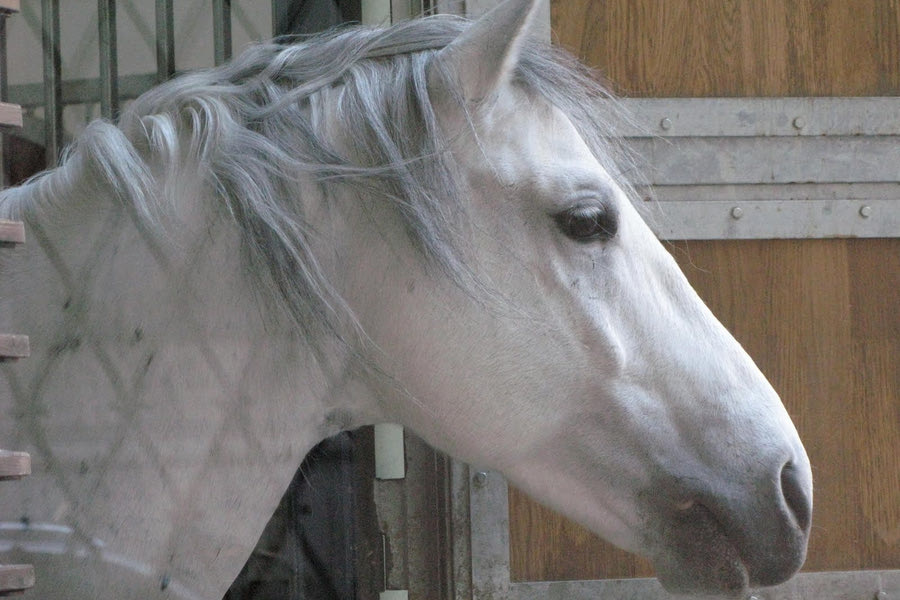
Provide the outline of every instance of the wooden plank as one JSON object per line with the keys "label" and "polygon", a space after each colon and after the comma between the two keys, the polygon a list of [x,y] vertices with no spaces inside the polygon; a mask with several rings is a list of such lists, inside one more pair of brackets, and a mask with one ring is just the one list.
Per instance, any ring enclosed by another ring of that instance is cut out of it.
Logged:
{"label": "wooden plank", "polygon": [[24,223],[17,221],[12,221],[0,219],[0,243],[9,243],[20,244],[25,242],[25,232]]}
{"label": "wooden plank", "polygon": [[19,12],[20,8],[20,0],[0,0],[0,12],[5,12],[10,13],[15,12]]}
{"label": "wooden plank", "polygon": [[25,358],[30,356],[30,346],[28,336],[12,334],[0,334],[0,358]]}
{"label": "wooden plank", "polygon": [[900,0],[758,0],[751,2],[741,0],[613,0],[551,0],[553,29],[561,45],[577,54],[589,65],[597,68],[626,95],[652,97],[785,96],[900,96]]}
{"label": "wooden plank", "polygon": [[35,583],[35,579],[34,570],[32,565],[0,565],[0,595],[4,596],[9,594],[23,591],[33,587]]}
{"label": "wooden plank", "polygon": [[19,105],[10,103],[0,103],[0,125],[8,127],[16,127],[21,128],[23,125],[23,116],[21,107]]}
{"label": "wooden plank", "polygon": [[31,474],[31,462],[30,455],[25,452],[17,452],[0,450],[0,479],[17,479]]}

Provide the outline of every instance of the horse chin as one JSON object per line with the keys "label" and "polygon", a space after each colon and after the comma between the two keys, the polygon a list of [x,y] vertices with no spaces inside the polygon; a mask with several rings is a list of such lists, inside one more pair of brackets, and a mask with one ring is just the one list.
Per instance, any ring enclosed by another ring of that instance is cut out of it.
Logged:
{"label": "horse chin", "polygon": [[665,548],[652,559],[657,576],[663,587],[670,593],[704,597],[727,598],[742,598],[746,596],[752,583],[747,569],[738,550],[725,534],[716,520],[704,508],[697,506],[669,524]]}
{"label": "horse chin", "polygon": [[658,580],[669,593],[694,597],[723,598],[746,598],[750,585],[747,571],[731,544],[726,543],[713,550],[699,551],[692,555],[653,560]]}

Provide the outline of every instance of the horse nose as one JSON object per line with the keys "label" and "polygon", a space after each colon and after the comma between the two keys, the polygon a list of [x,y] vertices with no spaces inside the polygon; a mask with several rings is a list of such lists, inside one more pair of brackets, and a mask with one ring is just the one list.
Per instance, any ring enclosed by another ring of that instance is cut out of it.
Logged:
{"label": "horse nose", "polygon": [[808,534],[811,523],[812,505],[811,494],[806,479],[793,461],[787,461],[782,468],[780,478],[782,495],[786,506],[793,516],[797,526],[802,531]]}
{"label": "horse nose", "polygon": [[776,585],[786,580],[801,567],[805,559],[812,518],[812,480],[805,454],[798,460],[788,460],[782,463],[778,479],[770,484],[772,491],[768,497],[782,506],[768,518],[764,517],[766,512],[762,507],[756,518],[744,522],[745,533],[736,536],[744,539],[739,543],[752,585]]}

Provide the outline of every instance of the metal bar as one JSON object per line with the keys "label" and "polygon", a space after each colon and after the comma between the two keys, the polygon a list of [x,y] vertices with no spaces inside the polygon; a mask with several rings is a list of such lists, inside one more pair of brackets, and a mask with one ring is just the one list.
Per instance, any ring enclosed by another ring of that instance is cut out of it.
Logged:
{"label": "metal bar", "polygon": [[[786,583],[776,587],[754,590],[751,597],[760,600],[793,600],[799,598],[814,598],[818,600],[866,600],[891,599],[900,597],[900,570],[858,571],[801,573]],[[599,598],[614,598],[618,600],[671,600],[672,595],[664,591],[655,579],[629,579],[625,580],[596,580],[516,583],[512,584],[508,598],[512,600],[595,600]]]}
{"label": "metal bar", "polygon": [[[8,95],[8,69],[7,56],[6,25],[7,13],[0,13],[0,102],[6,102]],[[0,189],[8,186],[9,182],[10,148],[7,136],[4,131],[0,127]]]}
{"label": "metal bar", "polygon": [[779,200],[748,202],[720,201],[675,201],[658,203],[646,218],[648,224],[660,238],[672,240],[683,239],[816,239],[842,237],[865,238],[900,238],[900,203],[897,199],[887,200]]}
{"label": "metal bar", "polygon": [[647,201],[657,201],[663,203],[674,201],[690,201],[701,203],[712,201],[751,202],[785,201],[798,202],[840,200],[900,200],[900,181],[886,183],[845,183],[831,184],[811,183],[734,185],[730,184],[710,185],[663,185],[650,188],[642,187],[638,188],[640,197]]}
{"label": "metal bar", "polygon": [[42,0],[42,36],[43,58],[44,93],[45,147],[47,168],[57,164],[63,144],[63,129],[61,93],[61,62],[59,0]]}
{"label": "metal bar", "polygon": [[[673,596],[664,590],[657,580],[648,578],[595,580],[521,582],[510,582],[509,541],[509,516],[507,484],[499,473],[471,470],[469,498],[472,574],[472,600],[594,600],[601,598],[615,598],[619,600],[668,600]],[[803,573],[778,586],[752,591],[752,598],[759,600],[792,600],[796,598],[815,598],[819,600],[862,600],[900,598],[900,569],[885,570]],[[465,504],[458,498],[455,504]]]}
{"label": "metal bar", "polygon": [[900,181],[900,137],[874,136],[760,137],[698,137],[633,139],[631,145],[637,152],[646,168],[645,175],[649,183],[663,185],[679,185],[823,183],[868,183]]}
{"label": "metal bar", "polygon": [[6,31],[6,14],[0,12],[0,102],[5,102],[8,98],[8,71],[7,54]]}
{"label": "metal bar", "polygon": [[472,571],[472,598],[479,600],[488,599],[497,600],[509,598],[510,575],[508,488],[505,480],[500,473],[475,469],[470,469],[470,492],[469,496],[471,528],[470,532]]}
{"label": "metal bar", "polygon": [[[73,79],[62,82],[62,99],[63,105],[90,103],[96,103],[100,101],[99,89],[100,83],[99,79],[90,78],[88,79]],[[119,76],[117,84],[119,101],[133,99],[149,89],[155,85],[157,75],[153,73],[144,74]],[[9,89],[10,101],[27,108],[34,108],[43,105],[43,85],[39,83],[11,85]]]}
{"label": "metal bar", "polygon": [[172,0],[156,0],[156,44],[157,66],[157,81],[162,82],[167,80],[175,74],[174,14]]}
{"label": "metal bar", "polygon": [[231,59],[232,55],[232,38],[231,15],[231,0],[213,0],[213,23],[214,45],[214,61],[216,65],[220,65]]}
{"label": "metal bar", "polygon": [[111,120],[116,118],[119,108],[118,103],[117,54],[116,19],[116,7],[115,0],[98,0],[99,53],[100,67],[100,94],[101,114],[103,118]]}
{"label": "metal bar", "polygon": [[803,98],[649,98],[625,99],[622,103],[626,111],[634,116],[634,123],[621,122],[612,115],[607,119],[615,128],[618,135],[630,137],[733,137],[756,136],[833,136],[900,135],[900,97],[807,97]]}

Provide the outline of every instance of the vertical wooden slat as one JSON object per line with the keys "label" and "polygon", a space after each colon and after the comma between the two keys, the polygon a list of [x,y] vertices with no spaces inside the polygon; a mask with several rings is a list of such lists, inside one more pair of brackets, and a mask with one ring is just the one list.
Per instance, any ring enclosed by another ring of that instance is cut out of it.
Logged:
{"label": "vertical wooden slat", "polygon": [[12,595],[20,593],[34,586],[35,582],[34,568],[30,565],[0,565],[0,596]]}
{"label": "vertical wooden slat", "polygon": [[[19,593],[34,586],[35,582],[34,569],[32,565],[0,565],[0,597]],[[0,481],[13,480],[28,476],[31,472],[31,463],[30,454],[23,452],[12,452],[0,449]]]}
{"label": "vertical wooden slat", "polygon": [[214,61],[216,65],[220,65],[231,59],[232,55],[231,1],[232,0],[213,0],[213,22],[214,44]]}
{"label": "vertical wooden slat", "polygon": [[42,0],[42,38],[43,54],[45,142],[46,162],[48,167],[56,165],[63,145],[63,112],[61,86],[61,64],[59,0]]}
{"label": "vertical wooden slat", "polygon": [[31,459],[29,454],[25,452],[14,452],[0,449],[0,480],[13,479],[18,479],[31,474]]}
{"label": "vertical wooden slat", "polygon": [[117,37],[116,32],[116,0],[98,0],[98,22],[99,44],[100,78],[100,94],[101,114],[103,118],[112,120],[118,115]]}
{"label": "vertical wooden slat", "polygon": [[162,82],[172,77],[175,72],[174,16],[172,0],[156,0],[156,34],[157,64],[157,80]]}

